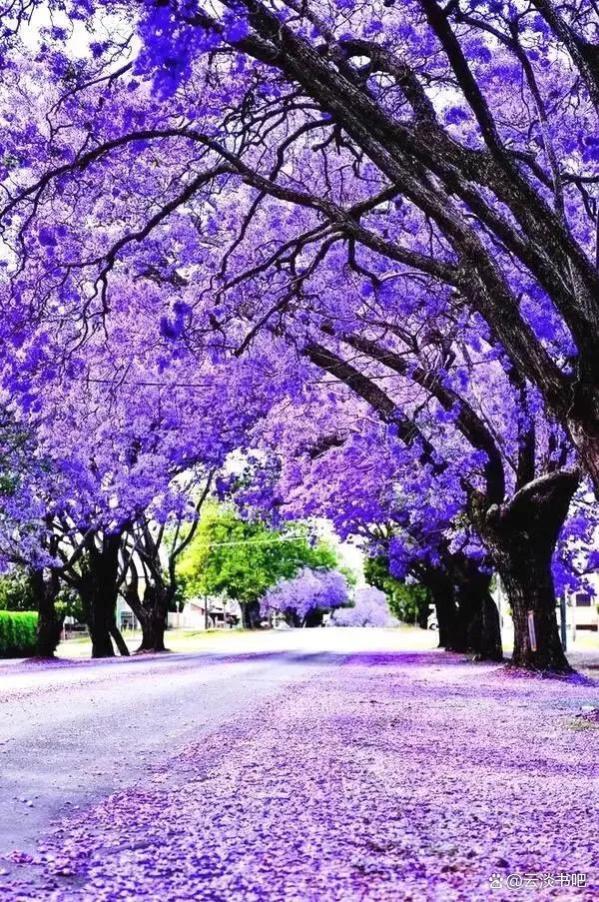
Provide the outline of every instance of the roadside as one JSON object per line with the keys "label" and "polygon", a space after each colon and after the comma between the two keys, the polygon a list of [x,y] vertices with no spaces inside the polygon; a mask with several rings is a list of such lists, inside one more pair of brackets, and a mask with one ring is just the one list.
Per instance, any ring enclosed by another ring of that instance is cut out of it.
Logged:
{"label": "roadside", "polygon": [[[221,650],[250,651],[254,648],[262,646],[265,641],[275,647],[288,647],[296,631],[286,629],[264,630],[225,629],[207,630],[168,629],[165,635],[165,642],[169,651],[180,653],[206,652],[211,653]],[[410,645],[419,648],[433,648],[437,642],[436,633],[408,625],[404,624],[390,630],[390,634],[399,633],[403,640],[409,636]],[[58,657],[76,660],[91,658],[91,642],[87,636],[62,641],[57,652]],[[131,653],[136,652],[141,640],[141,631],[127,631],[122,634]],[[314,641],[326,646],[330,644],[323,634],[328,630],[311,630],[316,635]],[[301,646],[302,641],[294,643]]]}
{"label": "roadside", "polygon": [[[514,899],[506,884],[509,875],[583,875],[588,887],[552,886],[531,897],[588,900],[597,896],[596,827],[599,817],[599,727],[580,713],[599,704],[599,687],[584,680],[554,680],[510,675],[498,665],[470,665],[457,655],[389,647],[389,639],[366,630],[368,648],[357,649],[358,638],[347,634],[335,655],[330,631],[311,631],[314,668],[291,686],[283,681],[278,691],[238,710],[193,739],[177,754],[167,749],[152,774],[64,822],[58,833],[48,837],[37,868],[47,900],[204,900],[281,902],[426,899],[453,900]],[[34,898],[22,882],[4,886],[15,898]],[[325,656],[322,635],[328,635],[329,654]]]}
{"label": "roadside", "polygon": [[[201,651],[206,648],[210,649],[215,644],[235,642],[240,635],[244,635],[246,631],[235,629],[205,631],[181,629],[168,629],[165,636],[167,647],[169,651],[181,653]],[[79,637],[71,638],[61,641],[57,653],[60,658],[77,659],[91,658],[91,642],[87,634]],[[127,630],[122,633],[127,646],[132,654],[136,652],[141,642],[141,631]]]}
{"label": "roadside", "polygon": [[[170,651],[178,653],[210,652],[221,647],[228,647],[237,649],[242,646],[250,648],[261,643],[261,636],[267,633],[237,629],[193,630],[175,628],[166,631],[166,645]],[[579,630],[574,643],[569,634],[567,654],[573,661],[586,661],[596,657],[599,664],[599,636],[596,632]],[[91,643],[87,635],[61,641],[58,650],[58,657],[73,660],[89,659],[91,655]],[[408,637],[415,648],[435,648],[439,635],[433,630],[422,630],[418,627],[402,623],[399,627],[393,628]],[[141,642],[141,631],[125,631],[123,635],[130,652],[135,653]],[[513,642],[513,629],[508,622],[502,632],[503,645],[506,656],[511,654]],[[266,631],[273,636],[281,635],[286,630]],[[3,663],[0,659],[0,669]]]}

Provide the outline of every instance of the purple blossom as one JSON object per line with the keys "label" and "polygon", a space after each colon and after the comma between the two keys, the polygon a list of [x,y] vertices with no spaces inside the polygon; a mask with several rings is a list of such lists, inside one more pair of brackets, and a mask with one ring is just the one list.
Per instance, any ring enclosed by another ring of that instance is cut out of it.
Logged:
{"label": "purple blossom", "polygon": [[386,594],[373,586],[367,586],[357,589],[354,593],[353,602],[351,606],[339,609],[334,611],[330,621],[330,626],[349,627],[389,627],[395,625],[396,621],[390,616]]}
{"label": "purple blossom", "polygon": [[261,601],[261,611],[266,615],[274,613],[291,614],[301,622],[305,621],[309,614],[316,612],[325,613],[348,603],[348,586],[345,577],[337,571],[314,570],[309,568],[303,568],[295,577],[281,581],[266,593]]}

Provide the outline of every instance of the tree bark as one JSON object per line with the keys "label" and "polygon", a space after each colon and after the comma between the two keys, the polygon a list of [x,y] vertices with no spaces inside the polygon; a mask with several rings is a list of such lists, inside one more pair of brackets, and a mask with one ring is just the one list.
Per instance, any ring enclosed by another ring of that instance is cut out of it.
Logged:
{"label": "tree bark", "polygon": [[539,562],[519,559],[500,571],[511,604],[514,627],[514,646],[512,665],[523,669],[567,673],[572,670],[566,658],[561,644],[555,609],[556,600],[550,568]]}
{"label": "tree bark", "polygon": [[461,634],[461,626],[458,620],[458,612],[456,604],[454,586],[452,580],[443,569],[436,567],[427,567],[425,571],[419,570],[418,577],[420,581],[429,591],[436,611],[439,635],[439,647],[449,651],[466,651],[465,636]]}
{"label": "tree bark", "polygon": [[556,600],[551,565],[557,539],[579,480],[578,474],[567,471],[560,471],[537,479],[520,490],[508,504],[491,507],[486,516],[484,537],[507,594],[512,611],[514,626],[514,650],[511,664],[515,667],[533,671],[568,673],[572,672],[561,645],[556,612]]}
{"label": "tree bark", "polygon": [[456,583],[456,595],[458,606],[459,633],[464,639],[467,651],[474,654],[476,660],[502,661],[503,657],[499,613],[490,593],[491,573],[473,559],[460,555],[454,559],[454,571]]}
{"label": "tree bark", "polygon": [[285,621],[290,627],[294,628],[298,628],[302,627],[302,622],[295,609],[289,608],[284,611],[284,617]]}
{"label": "tree bark", "polygon": [[166,625],[164,618],[154,612],[146,612],[143,618],[140,622],[142,629],[142,641],[136,652],[163,652],[167,650],[165,644],[165,635]]}
{"label": "tree bark", "polygon": [[420,571],[418,578],[429,591],[436,610],[439,633],[439,647],[458,653],[472,653],[477,660],[501,661],[503,657],[502,650],[499,615],[489,591],[491,574],[476,561],[463,555],[446,554],[442,567],[427,567],[426,572]]}
{"label": "tree bark", "polygon": [[40,568],[32,571],[30,577],[30,586],[36,601],[38,616],[36,647],[36,656],[42,658],[53,658],[59,644],[65,615],[59,615],[56,609],[55,604],[60,588],[60,583],[58,575],[54,570],[50,570],[49,575],[44,576],[44,570]]}
{"label": "tree bark", "polygon": [[97,591],[97,587],[93,583],[93,578],[88,576],[79,590],[82,600],[92,644],[92,658],[115,657],[115,652],[111,636],[111,631],[114,620],[114,612],[112,606],[102,594]]}
{"label": "tree bark", "polygon": [[313,610],[308,613],[304,619],[303,624],[306,628],[322,627],[324,614],[321,610]]}
{"label": "tree bark", "polygon": [[501,632],[501,624],[499,612],[491,593],[487,590],[482,596],[480,616],[480,630],[478,634],[478,640],[474,648],[478,660],[484,660],[500,662],[504,659]]}
{"label": "tree bark", "polygon": [[446,590],[441,593],[437,591],[433,593],[435,609],[437,617],[439,636],[439,647],[443,648],[448,651],[465,651],[465,640],[460,633],[460,626],[457,615],[457,610],[452,587],[450,587],[449,594]]}
{"label": "tree bark", "polygon": [[135,580],[127,588],[125,595],[125,600],[139,621],[142,632],[142,641],[136,652],[161,652],[166,651],[164,638],[167,625],[167,616],[169,605],[169,595],[165,588],[151,585],[146,586],[143,602],[139,598],[137,581]]}
{"label": "tree bark", "polygon": [[242,615],[242,622],[243,628],[251,630],[259,628],[260,624],[260,609],[259,602],[255,601],[250,602],[241,602],[240,604]]}
{"label": "tree bark", "polygon": [[115,653],[113,643],[113,638],[121,655],[129,656],[129,651],[116,624],[116,607],[118,592],[118,559],[121,537],[118,533],[101,536],[100,547],[96,546],[93,535],[88,544],[87,553],[78,587],[85,611],[92,644],[92,658],[113,657]]}
{"label": "tree bark", "polygon": [[118,627],[114,618],[110,630],[110,635],[116,646],[119,652],[123,656],[129,656],[130,652],[123,636]]}
{"label": "tree bark", "polygon": [[166,651],[164,638],[167,625],[167,618],[169,601],[165,587],[147,585],[143,605],[143,615],[140,621],[142,628],[142,641],[137,652],[149,651],[158,652]]}

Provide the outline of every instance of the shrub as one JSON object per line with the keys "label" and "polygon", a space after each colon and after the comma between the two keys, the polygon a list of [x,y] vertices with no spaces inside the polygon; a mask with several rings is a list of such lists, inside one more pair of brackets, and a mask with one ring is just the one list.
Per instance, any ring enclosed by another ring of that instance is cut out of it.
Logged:
{"label": "shrub", "polygon": [[0,610],[17,611],[36,611],[36,600],[32,593],[30,583],[24,570],[16,569],[0,575]]}
{"label": "shrub", "polygon": [[34,654],[36,649],[37,614],[33,612],[16,612],[0,610],[0,657],[24,657]]}

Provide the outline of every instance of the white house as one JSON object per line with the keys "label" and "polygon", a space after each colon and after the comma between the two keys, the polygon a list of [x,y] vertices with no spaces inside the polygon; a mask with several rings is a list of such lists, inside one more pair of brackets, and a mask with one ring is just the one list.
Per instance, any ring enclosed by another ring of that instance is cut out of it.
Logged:
{"label": "white house", "polygon": [[241,610],[237,601],[221,596],[216,597],[197,597],[188,600],[181,612],[168,612],[168,626],[173,628],[193,629],[197,630],[235,627],[241,623]]}

